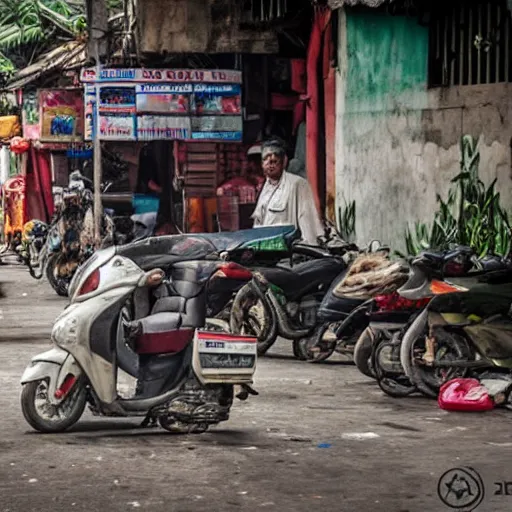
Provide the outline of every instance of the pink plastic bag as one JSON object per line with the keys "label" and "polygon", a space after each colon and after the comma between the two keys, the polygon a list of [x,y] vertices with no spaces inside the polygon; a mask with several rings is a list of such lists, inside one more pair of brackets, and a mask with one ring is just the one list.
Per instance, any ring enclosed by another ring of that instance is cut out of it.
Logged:
{"label": "pink plastic bag", "polygon": [[468,411],[477,412],[490,410],[494,408],[494,402],[489,395],[487,390],[477,379],[465,378],[458,378],[445,383],[441,388],[438,397],[438,403],[441,409],[455,411]]}

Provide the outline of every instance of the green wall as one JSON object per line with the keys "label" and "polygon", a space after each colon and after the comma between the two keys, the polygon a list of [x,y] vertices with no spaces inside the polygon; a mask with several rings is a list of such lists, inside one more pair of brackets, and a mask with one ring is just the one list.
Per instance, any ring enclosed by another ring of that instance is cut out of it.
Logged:
{"label": "green wall", "polygon": [[426,99],[427,79],[428,29],[419,25],[416,18],[400,17],[377,13],[373,11],[357,12],[347,9],[346,23],[347,53],[346,112],[392,110],[396,107],[397,102],[405,108],[422,108]]}

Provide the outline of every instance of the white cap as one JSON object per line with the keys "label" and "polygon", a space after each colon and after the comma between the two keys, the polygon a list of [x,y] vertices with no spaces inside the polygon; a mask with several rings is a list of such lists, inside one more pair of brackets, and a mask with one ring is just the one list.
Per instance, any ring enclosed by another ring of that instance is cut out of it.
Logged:
{"label": "white cap", "polygon": [[247,156],[257,155],[261,155],[262,151],[262,149],[261,144],[257,144],[252,146],[251,146],[247,152]]}

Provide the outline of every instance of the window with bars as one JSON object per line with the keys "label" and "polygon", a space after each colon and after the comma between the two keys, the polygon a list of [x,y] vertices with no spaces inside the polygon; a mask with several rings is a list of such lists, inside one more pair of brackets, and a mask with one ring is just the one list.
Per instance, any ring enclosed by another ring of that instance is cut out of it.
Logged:
{"label": "window with bars", "polygon": [[504,82],[510,82],[512,78],[512,20],[507,0],[481,1],[460,1],[440,5],[432,14],[430,29],[429,68],[429,83],[431,87],[488,84]]}

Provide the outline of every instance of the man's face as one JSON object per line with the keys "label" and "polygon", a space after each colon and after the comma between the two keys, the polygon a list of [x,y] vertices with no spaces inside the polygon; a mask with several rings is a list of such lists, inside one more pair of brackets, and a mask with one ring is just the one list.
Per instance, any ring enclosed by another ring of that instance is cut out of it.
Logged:
{"label": "man's face", "polygon": [[282,175],[284,167],[284,160],[281,156],[271,153],[267,154],[263,160],[263,169],[265,176],[272,180],[276,181],[280,179]]}

